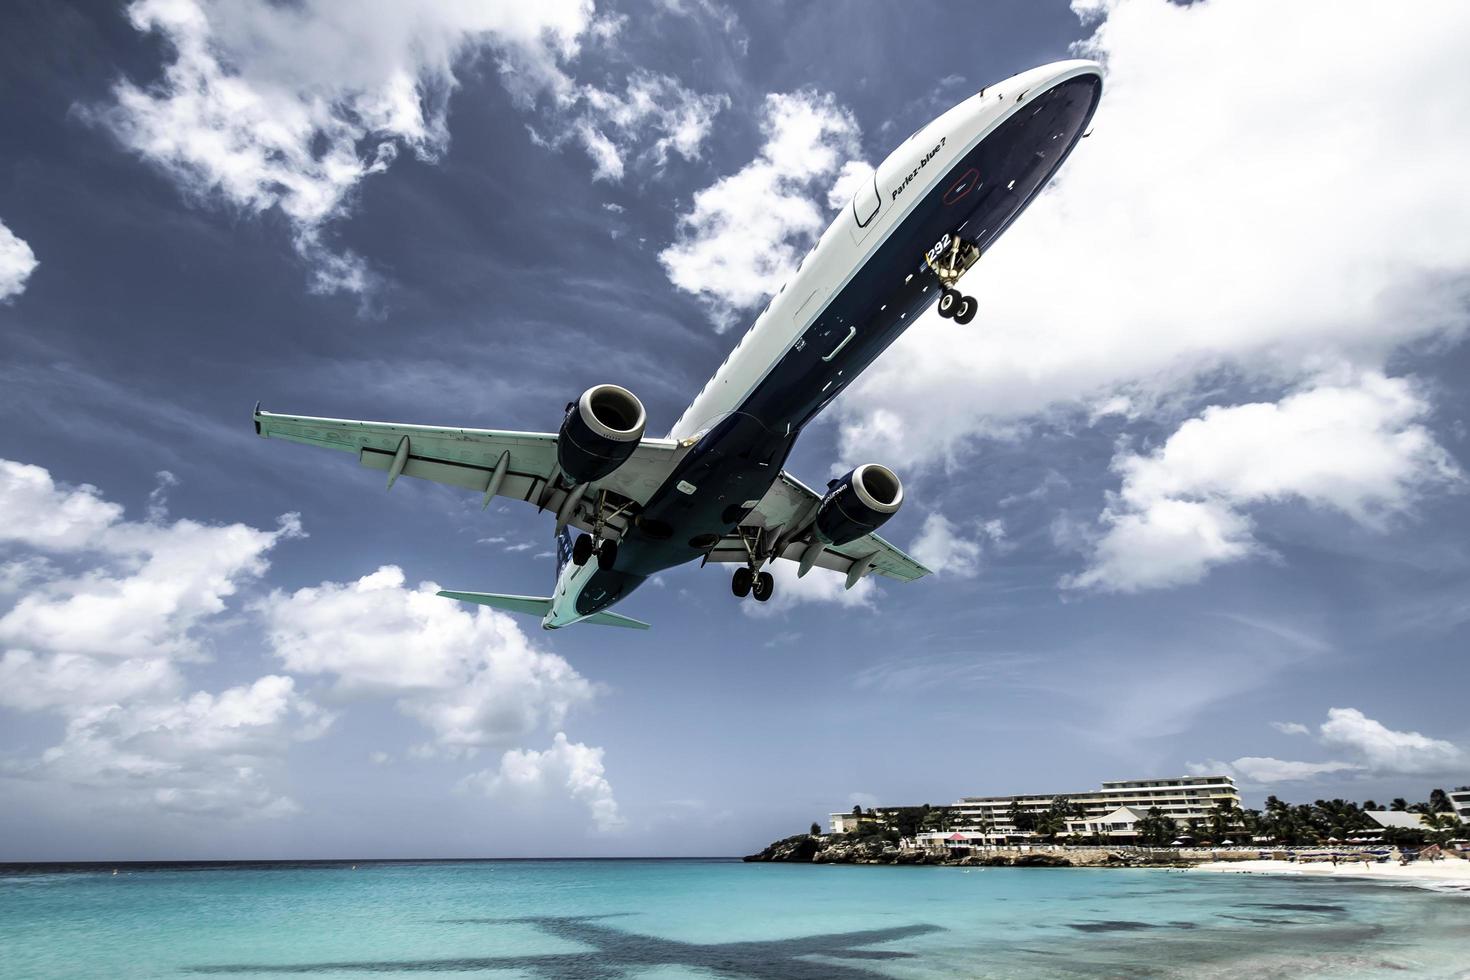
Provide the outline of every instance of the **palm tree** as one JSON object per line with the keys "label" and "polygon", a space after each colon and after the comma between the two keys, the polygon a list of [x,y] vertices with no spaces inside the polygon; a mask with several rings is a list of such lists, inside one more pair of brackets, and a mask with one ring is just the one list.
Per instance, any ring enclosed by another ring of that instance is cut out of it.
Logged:
{"label": "palm tree", "polygon": [[1390,810],[1401,812],[1408,810],[1408,804],[1404,798],[1395,798],[1391,801]]}

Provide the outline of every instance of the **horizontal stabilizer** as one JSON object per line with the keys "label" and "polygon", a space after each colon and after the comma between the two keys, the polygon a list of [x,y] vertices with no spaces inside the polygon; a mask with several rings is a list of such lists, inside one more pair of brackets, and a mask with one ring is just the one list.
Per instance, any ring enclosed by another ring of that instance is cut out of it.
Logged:
{"label": "horizontal stabilizer", "polygon": [[605,625],[635,629],[646,630],[651,628],[651,624],[608,611],[604,611],[594,614],[581,622],[596,625]]}
{"label": "horizontal stabilizer", "polygon": [[538,597],[474,592],[440,591],[437,595],[462,601],[474,603],[508,611],[543,616],[550,611],[553,601],[550,597]]}

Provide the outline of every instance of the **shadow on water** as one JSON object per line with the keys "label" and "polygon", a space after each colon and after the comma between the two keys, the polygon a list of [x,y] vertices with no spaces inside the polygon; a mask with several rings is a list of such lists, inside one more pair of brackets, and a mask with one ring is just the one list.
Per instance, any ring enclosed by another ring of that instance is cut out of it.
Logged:
{"label": "shadow on water", "polygon": [[1065,923],[1067,927],[1076,931],[1093,933],[1138,931],[1158,929],[1177,929],[1188,930],[1197,928],[1196,923],[1185,921],[1173,921],[1165,923],[1155,923],[1126,920],[1101,920]]}
{"label": "shadow on water", "polygon": [[587,980],[622,977],[631,969],[664,966],[682,966],[750,980],[783,980],[788,977],[821,980],[875,980],[885,975],[861,967],[806,960],[802,957],[854,960],[891,960],[912,958],[913,953],[859,948],[942,931],[940,927],[925,924],[774,940],[705,944],[683,942],[616,929],[596,922],[611,915],[584,917],[537,917],[513,919],[459,920],[468,923],[528,923],[557,938],[593,946],[595,951],[583,952],[414,960],[352,961],[282,964],[233,964],[199,965],[182,968],[187,972],[210,974],[255,973],[302,974],[334,972],[392,973],[521,970],[552,980]]}

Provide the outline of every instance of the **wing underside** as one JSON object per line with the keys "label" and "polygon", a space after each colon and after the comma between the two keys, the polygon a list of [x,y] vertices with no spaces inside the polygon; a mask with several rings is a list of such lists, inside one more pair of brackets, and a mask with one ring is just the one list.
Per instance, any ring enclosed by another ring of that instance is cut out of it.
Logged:
{"label": "wing underside", "polygon": [[[496,497],[523,501],[559,515],[571,492],[560,484],[555,434],[466,428],[455,428],[284,415],[257,410],[253,418],[258,435],[352,453],[363,467],[386,472],[390,488],[399,477],[422,479],[479,493],[487,506]],[[607,528],[614,535],[625,531],[635,506],[646,502],[671,472],[680,446],[671,440],[644,438],[629,460],[608,477],[584,488],[566,516],[568,525],[591,531],[590,509],[599,492],[609,494]]]}
{"label": "wing underside", "polygon": [[[598,494],[605,494],[606,534],[621,537],[639,508],[649,500],[672,472],[684,446],[672,440],[644,438],[630,459],[608,477],[576,492],[563,487],[559,478],[555,434],[466,428],[451,428],[274,414],[257,408],[253,420],[261,436],[354,453],[361,466],[387,473],[389,488],[401,477],[422,479],[482,494],[486,506],[496,497],[523,501],[562,517],[572,527],[592,531],[591,505]],[[911,581],[930,573],[923,565],[875,533],[841,546],[820,546],[810,529],[821,496],[784,471],[735,534],[726,534],[705,555],[706,562],[745,562],[752,542],[761,553],[798,563],[805,570],[816,566],[845,574],[849,588],[870,571],[898,581]],[[581,494],[566,507],[571,494]]]}

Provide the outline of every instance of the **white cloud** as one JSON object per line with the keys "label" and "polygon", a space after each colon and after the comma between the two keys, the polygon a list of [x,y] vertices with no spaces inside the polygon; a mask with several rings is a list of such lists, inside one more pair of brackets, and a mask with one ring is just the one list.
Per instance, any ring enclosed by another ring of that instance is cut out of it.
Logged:
{"label": "white cloud", "polygon": [[595,687],[559,656],[535,649],[511,616],[487,608],[463,604],[435,595],[440,586],[427,582],[408,588],[401,568],[384,566],[350,584],[327,582],[289,594],[276,591],[259,604],[273,649],[288,671],[333,676],[335,693],[342,698],[392,697],[401,711],[433,732],[435,750],[453,755],[472,755],[482,748],[504,749],[539,731],[561,727],[571,707],[591,701]]}
{"label": "white cloud", "polygon": [[1212,567],[1260,552],[1244,507],[1292,499],[1340,512],[1367,526],[1383,530],[1391,516],[1404,512],[1425,490],[1460,483],[1464,476],[1423,424],[1430,406],[1411,380],[1367,371],[1348,381],[1321,383],[1276,402],[1211,408],[1180,426],[1161,447],[1148,455],[1121,453],[1112,463],[1124,481],[1102,516],[1105,531],[1095,545],[1092,565],[1066,585],[1130,592],[1197,581]]}
{"label": "white cloud", "polygon": [[959,578],[972,578],[978,574],[984,549],[982,538],[988,540],[999,550],[1005,547],[1004,524],[997,519],[975,525],[975,536],[969,536],[940,512],[936,511],[927,515],[918,536],[909,549],[911,555],[936,574],[953,576]]}
{"label": "white cloud", "polygon": [[462,790],[480,792],[488,796],[506,797],[527,802],[536,801],[552,790],[559,790],[587,807],[597,830],[607,833],[621,829],[625,824],[604,769],[602,748],[569,742],[564,732],[557,732],[551,747],[543,751],[515,749],[504,752],[497,770],[486,769],[466,776],[459,785]]}
{"label": "white cloud", "polygon": [[830,95],[807,90],[766,96],[761,126],[765,141],[753,162],[695,194],[689,211],[680,216],[676,240],[658,256],[674,286],[699,297],[719,331],[732,326],[742,311],[752,309],[776,291],[826,225],[825,200],[835,179],[849,187],[858,164],[860,131],[855,118]]}
{"label": "white cloud", "polygon": [[292,678],[272,675],[213,695],[203,691],[173,701],[99,705],[79,711],[69,719],[63,741],[14,774],[45,778],[107,791],[114,802],[211,817],[262,818],[286,816],[298,810],[297,803],[271,788],[271,778],[291,740],[318,736],[332,719],[295,692]]}
{"label": "white cloud", "polygon": [[67,720],[63,740],[34,759],[10,762],[10,774],[103,791],[109,805],[133,806],[222,817],[279,816],[293,811],[296,804],[273,788],[275,772],[290,740],[320,735],[332,718],[296,693],[291,677],[271,676],[215,694],[200,690],[189,696],[180,663],[206,657],[209,648],[202,635],[225,609],[227,600],[266,571],[266,554],[281,540],[301,533],[294,515],[287,515],[275,532],[239,525],[207,525],[185,519],[167,523],[161,496],[150,496],[149,521],[131,522],[93,486],[61,486],[43,468],[0,459],[0,549],[33,553],[3,566],[22,570],[13,583],[19,598],[0,619],[0,639],[12,646],[0,658],[0,706],[23,711],[54,711]]}
{"label": "white cloud", "polygon": [[1284,760],[1268,757],[1243,757],[1230,762],[1212,761],[1203,765],[1191,764],[1187,767],[1191,773],[1199,775],[1233,775],[1253,784],[1308,781],[1322,775],[1361,770],[1361,766],[1339,761],[1329,761],[1320,763]]}
{"label": "white cloud", "polygon": [[0,619],[0,641],[13,647],[0,660],[0,672],[19,686],[0,696],[0,702],[24,707],[59,706],[138,693],[151,684],[165,691],[175,690],[180,681],[171,661],[203,658],[208,653],[199,631],[245,583],[256,580],[267,568],[266,554],[281,540],[301,533],[296,515],[285,515],[278,530],[266,531],[241,524],[207,525],[189,520],[136,522],[123,519],[123,507],[103,499],[95,486],[59,486],[45,468],[0,459],[0,512],[8,516],[0,528],[0,546],[68,557],[65,566],[36,555],[12,564],[27,571],[23,594]]}
{"label": "white cloud", "polygon": [[[1429,737],[1413,731],[1395,731],[1354,708],[1330,708],[1326,721],[1318,727],[1317,741],[1325,747],[1349,758],[1319,762],[1284,760],[1268,757],[1244,757],[1228,762],[1212,761],[1204,765],[1190,764],[1191,772],[1234,774],[1253,784],[1307,781],[1329,774],[1351,772],[1375,776],[1438,775],[1459,772],[1470,762],[1470,753],[1451,742]],[[1285,734],[1311,734],[1307,727],[1297,723],[1271,723]]]}
{"label": "white cloud", "polygon": [[1016,424],[1056,409],[1085,410],[1127,395],[1133,412],[1165,395],[1193,389],[1202,374],[1224,368],[1275,383],[1294,383],[1343,358],[1361,368],[1380,368],[1388,354],[1413,339],[1464,332],[1470,249],[1470,201],[1460,177],[1470,153],[1470,86],[1464,86],[1461,38],[1470,32],[1470,5],[1432,0],[1387,19],[1371,0],[1261,0],[1184,4],[1155,0],[1119,0],[1092,6],[1105,14],[1092,45],[1108,66],[1105,91],[1092,133],[1063,168],[1059,182],[1027,211],[964,283],[979,300],[978,320],[966,327],[928,314],[839,401],[844,458],[875,458],[910,467],[963,455],[978,436],[1015,433]]}
{"label": "white cloud", "polygon": [[580,89],[580,104],[586,108],[565,134],[580,141],[595,164],[594,178],[618,182],[624,175],[627,157],[633,153],[657,169],[662,169],[672,151],[687,160],[698,160],[716,115],[730,104],[725,95],[698,95],[669,76],[640,71],[629,77],[622,95],[591,86]]}
{"label": "white cloud", "polygon": [[29,277],[38,264],[33,251],[28,244],[13,233],[4,223],[0,220],[0,302],[4,302],[22,294]]}
{"label": "white cloud", "polygon": [[1428,737],[1413,731],[1393,731],[1354,708],[1331,708],[1328,713],[1328,720],[1320,726],[1321,741],[1326,745],[1348,751],[1360,758],[1367,767],[1375,771],[1412,774],[1449,772],[1464,766],[1467,761],[1466,752],[1452,743]]}
{"label": "white cloud", "polygon": [[159,82],[147,87],[120,81],[112,105],[92,113],[128,148],[163,169],[192,197],[254,214],[277,209],[290,221],[295,249],[311,265],[314,289],[325,292],[367,290],[374,278],[363,258],[329,243],[326,225],[345,214],[362,179],[388,169],[403,149],[431,162],[448,150],[448,108],[458,66],[488,52],[513,98],[526,110],[544,99],[563,137],[579,140],[593,157],[600,177],[618,178],[628,153],[644,154],[659,166],[671,151],[694,159],[724,96],[696,96],[668,77],[636,72],[621,95],[578,84],[564,71],[589,36],[606,44],[615,36],[616,20],[596,19],[593,0],[544,0],[538,4],[442,3],[431,0],[313,0],[284,4],[231,0],[136,0],[127,9],[135,29],[163,38],[173,54]]}
{"label": "white cloud", "polygon": [[845,589],[845,575],[834,571],[815,567],[804,577],[798,577],[797,563],[787,561],[776,561],[766,567],[774,577],[774,591],[771,599],[763,603],[750,600],[741,603],[742,611],[753,617],[764,618],[784,613],[802,603],[832,603],[848,609],[871,608],[878,591],[872,574],[867,575],[850,589]]}

